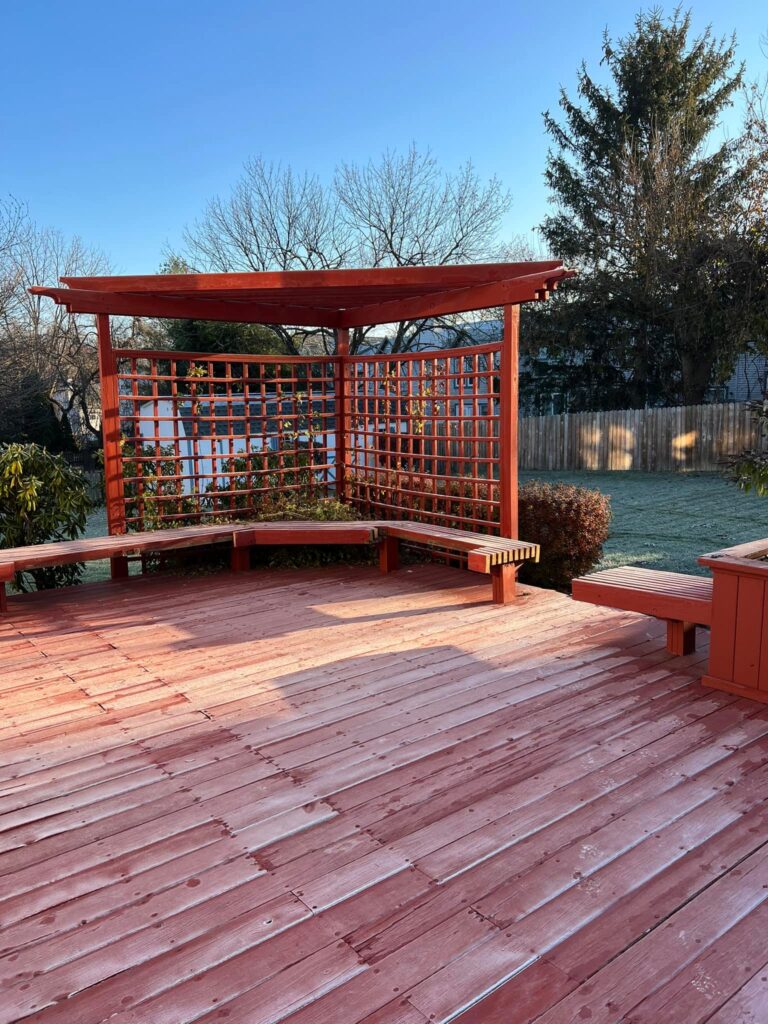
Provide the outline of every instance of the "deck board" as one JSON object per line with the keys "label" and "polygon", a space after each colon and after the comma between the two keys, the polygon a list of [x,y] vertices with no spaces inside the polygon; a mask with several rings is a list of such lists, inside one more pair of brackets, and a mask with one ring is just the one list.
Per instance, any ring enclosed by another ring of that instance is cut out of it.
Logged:
{"label": "deck board", "polygon": [[750,1021],[765,999],[764,931],[768,909],[768,708],[699,686],[707,651],[675,659],[666,652],[663,625],[636,614],[599,609],[525,586],[515,606],[493,606],[475,576],[436,564],[385,575],[360,567],[176,577],[151,576],[14,599],[0,626],[0,1023],[187,1024],[194,1022],[388,1024],[608,1021]]}

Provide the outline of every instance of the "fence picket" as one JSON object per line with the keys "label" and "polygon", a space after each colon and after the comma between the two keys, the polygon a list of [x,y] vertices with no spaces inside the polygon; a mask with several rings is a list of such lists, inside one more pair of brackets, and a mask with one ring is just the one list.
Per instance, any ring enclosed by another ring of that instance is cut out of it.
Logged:
{"label": "fence picket", "polygon": [[737,402],[683,407],[588,412],[525,417],[520,420],[519,436],[520,440],[519,463],[521,469],[571,471],[584,469],[602,471],[632,469],[652,472],[717,470],[726,456],[762,444],[759,429],[747,408]]}

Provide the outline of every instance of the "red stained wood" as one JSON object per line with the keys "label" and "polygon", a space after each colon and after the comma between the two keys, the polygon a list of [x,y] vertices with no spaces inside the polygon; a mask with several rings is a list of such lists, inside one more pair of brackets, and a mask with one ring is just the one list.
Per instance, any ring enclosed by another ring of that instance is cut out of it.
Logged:
{"label": "red stained wood", "polygon": [[379,565],[381,572],[388,573],[399,569],[399,542],[397,538],[392,536],[385,536],[379,545]]}
{"label": "red stained wood", "polygon": [[725,680],[732,680],[734,667],[736,623],[740,577],[730,573],[718,573],[713,591],[712,610],[712,629],[713,641],[710,654],[709,673],[713,677]]}
{"label": "red stained wood", "polygon": [[258,544],[268,545],[357,544],[373,543],[377,538],[376,525],[367,523],[275,522],[240,528],[234,532],[233,539],[235,547],[248,546]]}
{"label": "red stained wood", "polygon": [[756,689],[759,684],[760,657],[764,606],[766,589],[765,582],[758,578],[743,577],[739,581],[737,616],[735,633],[733,679],[736,684],[751,689]]}
{"label": "red stained wood", "polygon": [[676,656],[685,656],[694,653],[696,646],[696,627],[694,623],[677,621],[667,621],[667,649]]}
{"label": "red stained wood", "polygon": [[601,571],[573,581],[573,597],[577,600],[638,612],[659,618],[708,625],[712,618],[712,581],[705,578],[626,566],[620,568]]}
{"label": "red stained wood", "polygon": [[502,537],[513,538],[518,534],[518,386],[519,370],[519,328],[520,312],[518,306],[504,305],[504,331],[501,355],[501,379],[499,421],[500,441],[500,524]]}
{"label": "red stained wood", "polygon": [[[121,468],[119,407],[119,389],[115,356],[113,351],[109,316],[103,310],[96,318],[103,427],[105,493],[108,527],[110,534],[125,533],[124,498],[124,487]],[[120,575],[120,568],[116,567],[116,575]]]}
{"label": "red stained wood", "polygon": [[696,979],[712,979],[722,1022],[761,1006],[760,953],[766,903],[764,790],[768,767],[768,710],[735,697],[701,690],[697,679],[706,653],[670,660],[660,625],[522,586],[514,610],[492,605],[472,574],[427,565],[385,575],[370,567],[216,575],[192,580],[145,577],[79,588],[76,602],[60,591],[13,600],[0,628],[0,919],[0,1021],[39,1024],[232,1021],[298,1024],[417,1024],[454,1017],[474,1021],[579,1020],[581,1010],[650,1020],[710,1005]]}
{"label": "red stained wood", "polygon": [[765,1008],[768,1003],[768,962],[765,962],[760,970],[723,1006],[709,1019],[709,1024],[758,1024],[765,1016]]}
{"label": "red stained wood", "polygon": [[74,309],[106,313],[210,319],[245,320],[257,322],[339,327],[363,326],[469,310],[542,298],[560,280],[573,275],[558,260],[521,263],[496,263],[452,266],[219,274],[62,278],[67,288],[33,287],[33,293],[45,295]]}
{"label": "red stained wood", "polygon": [[511,603],[515,600],[516,592],[516,581],[517,567],[513,564],[494,566],[491,571],[493,602],[497,604],[506,604]]}

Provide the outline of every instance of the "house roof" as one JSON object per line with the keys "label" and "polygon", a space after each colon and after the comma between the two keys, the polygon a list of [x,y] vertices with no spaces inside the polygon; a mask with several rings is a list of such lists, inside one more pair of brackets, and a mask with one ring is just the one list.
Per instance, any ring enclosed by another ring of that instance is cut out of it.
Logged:
{"label": "house roof", "polygon": [[83,277],[62,277],[63,287],[32,287],[31,293],[48,296],[74,313],[105,313],[167,318],[215,320],[337,328],[350,328],[432,317],[543,299],[564,279],[574,275],[558,260],[529,262],[312,271],[278,271],[241,273]]}

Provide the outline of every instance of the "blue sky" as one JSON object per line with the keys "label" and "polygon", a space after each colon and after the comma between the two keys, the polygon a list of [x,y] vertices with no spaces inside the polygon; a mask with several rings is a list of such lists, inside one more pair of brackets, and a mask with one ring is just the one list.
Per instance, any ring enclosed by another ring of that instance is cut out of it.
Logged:
{"label": "blue sky", "polygon": [[[429,147],[447,167],[471,158],[482,175],[497,174],[512,191],[514,203],[507,227],[510,234],[530,232],[546,211],[547,195],[542,176],[547,144],[540,113],[556,106],[559,85],[573,88],[577,66],[583,57],[596,72],[603,27],[618,35],[628,31],[639,5],[620,1],[538,5],[496,0],[390,0],[386,3],[235,0],[133,0],[129,3],[27,0],[3,5],[2,30],[7,43],[0,66],[0,190],[27,202],[34,217],[106,250],[118,273],[156,272],[164,246],[178,244],[184,224],[194,220],[212,194],[227,194],[247,157],[257,155],[330,177],[338,159],[365,160],[386,148]],[[768,8],[761,22],[758,2],[698,0],[693,5],[698,29],[711,22],[717,33],[737,32],[740,54],[753,78],[768,72],[759,37],[768,33]]]}

